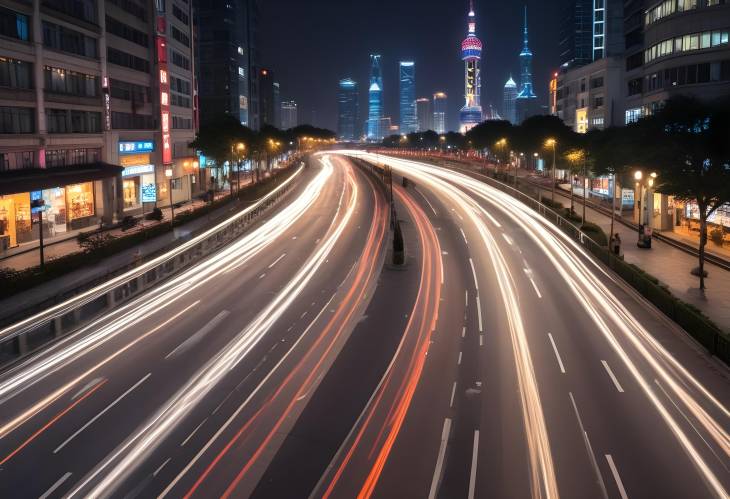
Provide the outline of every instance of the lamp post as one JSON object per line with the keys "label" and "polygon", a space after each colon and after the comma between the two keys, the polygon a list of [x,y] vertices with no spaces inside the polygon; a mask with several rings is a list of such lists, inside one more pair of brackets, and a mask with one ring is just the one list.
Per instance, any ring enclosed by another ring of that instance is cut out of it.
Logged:
{"label": "lamp post", "polygon": [[232,153],[235,149],[236,158],[237,188],[238,193],[240,193],[240,167],[241,157],[244,153],[246,148],[245,144],[241,142],[232,145]]}
{"label": "lamp post", "polygon": [[637,170],[634,175],[636,182],[636,191],[638,194],[638,204],[635,203],[635,207],[638,208],[637,213],[639,230],[637,246],[642,248],[650,249],[652,236],[650,204],[652,201],[652,189],[657,175],[654,171],[644,178],[644,174],[641,170]]}
{"label": "lamp post", "polygon": [[556,168],[556,148],[557,142],[554,138],[546,139],[545,146],[548,147],[552,147],[553,156],[552,171],[552,189],[551,200],[554,205],[555,200]]}
{"label": "lamp post", "polygon": [[169,165],[165,170],[165,175],[168,179],[168,188],[170,204],[171,214],[171,226],[174,226],[174,209],[172,193],[173,179],[173,170]]}

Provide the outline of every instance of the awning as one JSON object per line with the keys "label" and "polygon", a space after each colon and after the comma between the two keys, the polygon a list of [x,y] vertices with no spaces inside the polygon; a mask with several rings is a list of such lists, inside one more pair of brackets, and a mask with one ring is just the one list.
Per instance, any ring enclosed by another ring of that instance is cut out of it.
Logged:
{"label": "awning", "polygon": [[123,167],[100,162],[95,163],[42,169],[38,168],[13,170],[0,173],[0,195],[37,191],[109,178],[117,177],[122,174]]}

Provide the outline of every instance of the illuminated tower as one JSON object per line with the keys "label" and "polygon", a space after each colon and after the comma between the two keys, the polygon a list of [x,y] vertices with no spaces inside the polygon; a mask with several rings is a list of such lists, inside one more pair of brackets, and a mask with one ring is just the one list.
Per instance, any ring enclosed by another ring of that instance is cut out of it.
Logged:
{"label": "illuminated tower", "polygon": [[525,6],[524,13],[523,49],[520,54],[521,75],[520,82],[520,89],[516,99],[517,115],[518,122],[522,122],[527,118],[538,113],[537,104],[537,96],[534,94],[531,69],[533,55],[528,45],[527,5]]}
{"label": "illuminated tower", "polygon": [[470,0],[470,9],[468,15],[468,36],[462,43],[462,59],[465,63],[465,105],[460,112],[460,131],[463,133],[474,127],[482,121],[482,109],[480,101],[481,86],[480,63],[483,45],[476,35],[476,23],[474,7],[474,1]]}
{"label": "illuminated tower", "polygon": [[368,102],[369,106],[368,111],[367,138],[370,140],[379,141],[383,139],[385,131],[382,130],[383,114],[383,83],[380,63],[381,55],[371,55],[371,72]]}

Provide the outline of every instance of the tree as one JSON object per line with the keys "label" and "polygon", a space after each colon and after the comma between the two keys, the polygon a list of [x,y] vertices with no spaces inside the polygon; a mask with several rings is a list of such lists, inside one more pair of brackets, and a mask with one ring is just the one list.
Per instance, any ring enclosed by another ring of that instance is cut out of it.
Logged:
{"label": "tree", "polygon": [[730,202],[730,142],[728,134],[730,127],[730,98],[713,103],[705,103],[695,98],[682,96],[668,100],[660,111],[639,121],[637,125],[629,128],[641,141],[641,147],[636,147],[639,163],[647,169],[657,173],[656,186],[657,191],[687,202],[696,202],[699,210],[700,224],[699,263],[700,290],[705,290],[704,273],[705,247],[707,240],[707,219],[722,205]]}
{"label": "tree", "polygon": [[513,127],[509,121],[499,120],[491,120],[489,121],[484,121],[467,132],[466,135],[467,140],[471,141],[472,145],[475,149],[487,149],[492,150],[497,142],[505,138],[510,143],[514,132]]}

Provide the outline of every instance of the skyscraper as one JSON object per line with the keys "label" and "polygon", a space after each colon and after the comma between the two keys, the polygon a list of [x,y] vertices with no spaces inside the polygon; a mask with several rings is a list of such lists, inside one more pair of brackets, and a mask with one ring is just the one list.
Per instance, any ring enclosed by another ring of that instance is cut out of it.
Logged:
{"label": "skyscraper", "polygon": [[276,105],[278,101],[278,96],[279,92],[278,85],[274,80],[274,75],[271,70],[264,68],[257,69],[257,85],[259,96],[260,126],[269,125],[276,126]]}
{"label": "skyscraper", "polygon": [[528,39],[527,6],[525,6],[524,11],[523,49],[520,54],[521,75],[520,82],[520,89],[516,99],[517,120],[521,122],[538,112],[537,97],[534,93],[533,89],[532,74],[532,58],[533,54],[529,48]]}
{"label": "skyscraper", "polygon": [[417,123],[415,103],[415,63],[411,61],[400,61],[400,133],[411,133],[417,131]]}
{"label": "skyscraper", "polygon": [[593,58],[592,42],[593,4],[594,0],[564,0],[561,17],[559,45],[561,67],[565,68],[578,67],[592,62]]}
{"label": "skyscraper", "polygon": [[352,141],[359,139],[358,120],[359,96],[357,83],[349,77],[339,81],[338,104],[338,136],[341,140]]}
{"label": "skyscraper", "polygon": [[298,124],[298,107],[296,102],[292,100],[293,101],[283,101],[281,104],[281,128],[284,130],[295,128]]}
{"label": "skyscraper", "polygon": [[416,100],[417,131],[420,132],[431,130],[433,121],[433,114],[431,110],[431,101],[427,98],[420,98]]}
{"label": "skyscraper", "polygon": [[447,109],[448,105],[447,94],[439,92],[433,95],[433,127],[435,132],[441,134],[446,132],[447,114]]}
{"label": "skyscraper", "polygon": [[470,0],[470,10],[468,14],[468,36],[462,43],[462,59],[465,63],[465,104],[460,113],[460,131],[463,133],[474,127],[482,121],[482,109],[480,100],[481,86],[480,63],[483,45],[479,38],[476,35],[476,23],[474,7],[474,1]]}
{"label": "skyscraper", "polygon": [[513,124],[517,124],[516,105],[516,100],[518,93],[517,86],[511,75],[504,87],[503,96],[503,118]]}
{"label": "skyscraper", "polygon": [[383,83],[380,63],[381,55],[371,55],[371,71],[368,102],[369,106],[368,113],[368,125],[367,136],[368,140],[379,141],[384,137],[385,131],[382,130],[383,108]]}

